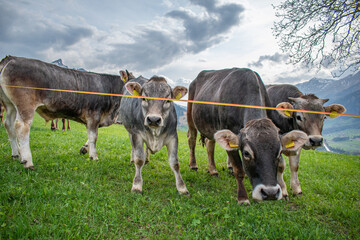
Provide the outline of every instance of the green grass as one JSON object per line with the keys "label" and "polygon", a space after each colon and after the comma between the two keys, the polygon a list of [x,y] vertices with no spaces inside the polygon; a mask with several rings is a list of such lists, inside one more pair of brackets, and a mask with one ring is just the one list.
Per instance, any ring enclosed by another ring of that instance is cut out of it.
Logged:
{"label": "green grass", "polygon": [[[79,150],[87,138],[85,126],[71,122],[72,130],[67,132],[51,132],[49,123],[46,127],[42,119],[36,115],[31,133],[31,146],[35,167],[34,171],[24,169],[20,163],[12,160],[9,142],[4,127],[0,125],[0,239],[188,239],[360,239],[360,156],[355,156],[324,153],[316,151],[303,151],[300,164],[299,177],[304,195],[300,197],[290,197],[290,201],[276,201],[257,203],[251,200],[251,205],[247,207],[238,205],[236,201],[236,181],[226,170],[226,153],[217,146],[216,157],[219,177],[210,177],[207,171],[207,159],[205,149],[198,145],[197,152],[199,171],[195,172],[188,169],[188,150],[186,132],[179,131],[179,156],[182,176],[190,192],[190,196],[179,196],[175,186],[175,178],[168,164],[166,148],[150,157],[150,163],[143,168],[144,192],[140,194],[131,194],[132,180],[134,176],[134,165],[130,165],[130,145],[127,133],[123,126],[116,125],[100,129],[97,147],[100,161],[89,161],[87,156],[80,155]],[[290,193],[289,170],[287,166],[284,177]],[[251,187],[248,179],[244,180],[249,196],[251,196]]]}

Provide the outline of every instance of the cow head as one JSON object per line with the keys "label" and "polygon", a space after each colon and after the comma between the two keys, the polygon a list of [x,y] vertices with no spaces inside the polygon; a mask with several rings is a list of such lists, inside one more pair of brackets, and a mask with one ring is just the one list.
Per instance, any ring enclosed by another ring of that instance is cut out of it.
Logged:
{"label": "cow head", "polygon": [[122,71],[124,70],[120,70],[119,72],[122,80],[124,83],[128,82],[130,80],[135,78],[135,76],[130,72],[127,71],[129,70]]}
{"label": "cow head", "polygon": [[[138,83],[134,82],[128,82],[125,86],[129,92],[133,95],[143,96],[150,97],[175,99],[179,99],[187,94],[187,88],[180,86],[178,86],[173,89],[169,86],[165,79],[166,78],[154,76],[142,86]],[[171,100],[159,100],[144,98],[142,98],[141,105],[142,111],[144,118],[144,126],[154,129],[162,127],[170,112],[170,108],[173,104]]]}
{"label": "cow head", "polygon": [[303,95],[297,98],[288,97],[291,103],[283,102],[277,105],[277,108],[281,108],[303,110],[318,111],[326,113],[324,114],[320,114],[300,112],[285,111],[279,110],[280,115],[286,118],[292,118],[293,120],[294,128],[305,132],[309,137],[309,141],[304,145],[303,149],[314,149],[318,147],[323,145],[323,139],[322,132],[325,116],[329,116],[331,118],[338,117],[333,113],[343,113],[346,111],[345,107],[339,104],[333,104],[325,107],[322,105],[330,99],[320,99],[312,94],[307,95]]}
{"label": "cow head", "polygon": [[307,140],[307,135],[300,131],[293,131],[281,136],[279,134],[279,129],[268,119],[259,119],[248,121],[245,126],[238,135],[237,135],[229,130],[221,130],[215,133],[214,138],[225,150],[229,151],[240,150],[242,155],[242,164],[245,171],[250,180],[253,190],[252,195],[253,199],[258,201],[267,200],[278,200],[282,198],[281,188],[277,181],[277,174],[278,166],[281,156],[282,151],[297,151]]}

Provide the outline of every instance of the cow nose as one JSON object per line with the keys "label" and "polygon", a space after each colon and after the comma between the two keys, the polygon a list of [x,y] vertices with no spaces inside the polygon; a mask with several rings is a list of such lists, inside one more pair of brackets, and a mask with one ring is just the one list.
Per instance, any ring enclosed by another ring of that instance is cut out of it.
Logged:
{"label": "cow nose", "polygon": [[272,186],[261,184],[259,184],[253,189],[252,196],[255,201],[272,200],[277,200],[281,199],[282,195],[282,192],[279,184],[274,185],[276,186]]}
{"label": "cow nose", "polygon": [[281,192],[280,187],[271,187],[269,188],[262,188],[261,191],[262,199],[265,200],[278,200],[280,196]]}
{"label": "cow nose", "polygon": [[322,146],[323,144],[323,138],[321,137],[310,137],[309,139],[311,146],[318,147],[318,146]]}
{"label": "cow nose", "polygon": [[160,126],[162,120],[161,117],[155,116],[148,116],[146,119],[148,125],[151,126],[156,127]]}

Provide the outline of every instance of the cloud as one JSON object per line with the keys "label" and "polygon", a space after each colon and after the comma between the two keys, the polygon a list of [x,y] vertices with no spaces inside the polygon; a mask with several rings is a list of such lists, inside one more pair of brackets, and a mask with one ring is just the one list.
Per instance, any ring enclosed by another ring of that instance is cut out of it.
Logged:
{"label": "cloud", "polygon": [[250,63],[249,62],[248,67],[263,67],[263,62],[266,61],[272,62],[275,63],[283,63],[287,61],[288,57],[289,56],[285,54],[281,54],[277,52],[273,55],[264,55],[260,56],[258,60],[255,62]]}
{"label": "cloud", "polygon": [[[72,17],[68,15],[72,11],[57,11],[52,9],[52,5],[12,2],[5,1],[0,8],[0,40],[1,48],[0,53],[33,57],[51,61],[58,58],[62,58],[71,64],[77,65],[82,64],[84,68],[94,70],[106,70],[120,67],[140,72],[155,70],[178,60],[186,55],[196,54],[224,41],[228,38],[232,29],[240,24],[245,9],[242,5],[233,3],[219,3],[221,0],[189,0],[191,6],[187,9],[181,8],[175,8],[175,5],[171,5],[175,10],[165,12],[162,16],[158,16],[154,13],[153,21],[149,22],[145,25],[128,28],[124,26],[120,29],[102,29],[103,25],[91,25],[89,20],[84,19],[79,16]],[[49,9],[55,13],[60,15],[48,14]],[[62,10],[68,6],[62,4]]]}
{"label": "cloud", "polygon": [[191,0],[192,4],[205,8],[206,12],[203,16],[199,16],[189,10],[175,10],[166,14],[167,17],[173,18],[182,21],[185,29],[185,34],[186,40],[190,42],[186,50],[193,53],[197,53],[202,51],[207,48],[224,40],[224,33],[227,33],[232,27],[237,26],[240,22],[244,7],[238,4],[230,3],[217,6],[215,0]]}
{"label": "cloud", "polygon": [[136,33],[124,34],[130,36],[131,41],[124,43],[117,43],[111,44],[111,50],[100,55],[100,59],[135,70],[145,71],[151,69],[158,68],[168,64],[186,54],[195,54],[200,52],[225,40],[226,34],[235,26],[239,25],[244,7],[239,4],[230,3],[221,5],[217,5],[215,0],[206,1],[204,0],[191,0],[192,4],[200,7],[204,11],[200,14],[196,14],[190,10],[181,9],[168,12],[164,17],[160,18],[161,22],[154,23],[144,27]]}
{"label": "cloud", "polygon": [[17,8],[16,6],[2,2],[2,5],[0,9],[0,44],[9,48],[28,48],[35,56],[39,51],[43,51],[50,48],[59,49],[66,49],[83,39],[91,36],[93,32],[90,28],[76,25],[74,24],[66,24],[58,23],[49,19],[42,18],[41,14],[36,14],[23,10]]}

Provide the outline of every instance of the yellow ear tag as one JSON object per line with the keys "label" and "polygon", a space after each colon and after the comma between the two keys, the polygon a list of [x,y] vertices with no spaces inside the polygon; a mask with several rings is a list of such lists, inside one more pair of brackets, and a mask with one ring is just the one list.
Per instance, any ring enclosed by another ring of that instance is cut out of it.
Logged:
{"label": "yellow ear tag", "polygon": [[237,145],[233,144],[229,142],[229,146],[232,148],[240,147]]}
{"label": "yellow ear tag", "polygon": [[291,148],[295,146],[295,142],[293,141],[292,141],[284,146],[287,148]]}
{"label": "yellow ear tag", "polygon": [[291,117],[291,115],[289,111],[284,111],[284,114],[289,117]]}
{"label": "yellow ear tag", "polygon": [[135,96],[139,96],[139,93],[135,90],[134,89],[132,95]]}
{"label": "yellow ear tag", "polygon": [[176,96],[176,97],[174,98],[179,99],[183,96],[182,95],[180,91]]}
{"label": "yellow ear tag", "polygon": [[[330,118],[334,118],[338,116],[337,114],[330,114],[329,116]],[[331,113],[338,113],[335,111],[331,111]]]}
{"label": "yellow ear tag", "polygon": [[123,82],[126,82],[126,78],[124,77],[122,77]]}

